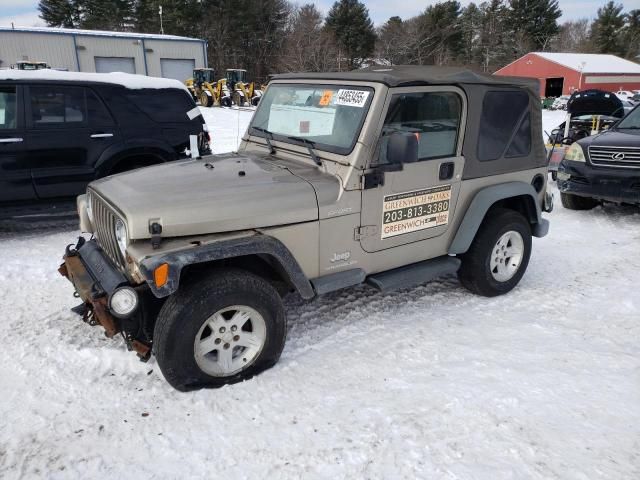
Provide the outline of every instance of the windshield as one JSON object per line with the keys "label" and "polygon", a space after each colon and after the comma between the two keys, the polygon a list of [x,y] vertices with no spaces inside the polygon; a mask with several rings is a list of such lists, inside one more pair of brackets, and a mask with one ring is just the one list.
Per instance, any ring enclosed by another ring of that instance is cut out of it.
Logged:
{"label": "windshield", "polygon": [[262,98],[250,127],[251,135],[264,136],[271,134],[276,140],[294,143],[300,142],[295,137],[313,142],[314,148],[344,155],[349,154],[353,149],[373,97],[373,89],[365,87],[332,85],[271,84]]}
{"label": "windshield", "polygon": [[625,117],[619,122],[616,128],[621,129],[640,129],[640,108],[635,108]]}

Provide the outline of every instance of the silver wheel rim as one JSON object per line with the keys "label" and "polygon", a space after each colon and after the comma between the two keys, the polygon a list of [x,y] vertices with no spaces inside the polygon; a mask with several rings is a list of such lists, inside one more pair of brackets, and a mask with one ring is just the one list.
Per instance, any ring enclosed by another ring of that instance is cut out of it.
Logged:
{"label": "silver wheel rim", "polygon": [[252,364],[260,354],[264,346],[266,338],[266,325],[263,316],[252,308],[247,306],[233,305],[220,310],[209,317],[200,328],[196,336],[194,344],[194,354],[196,362],[203,372],[215,377],[225,377],[233,375]]}
{"label": "silver wheel rim", "polygon": [[491,274],[496,281],[503,282],[510,280],[518,271],[524,255],[524,241],[520,233],[513,231],[508,231],[501,236],[496,243],[491,252],[490,264]]}

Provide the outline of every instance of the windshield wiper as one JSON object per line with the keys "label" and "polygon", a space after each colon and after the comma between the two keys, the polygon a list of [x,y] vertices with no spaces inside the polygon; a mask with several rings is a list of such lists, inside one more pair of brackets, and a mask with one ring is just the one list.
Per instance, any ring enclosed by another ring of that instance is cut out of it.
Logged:
{"label": "windshield wiper", "polygon": [[293,140],[302,143],[307,147],[310,154],[313,160],[318,166],[322,166],[322,161],[313,149],[316,144],[312,141],[305,138],[293,136],[288,136],[287,139]]}
{"label": "windshield wiper", "polygon": [[270,152],[272,155],[276,153],[276,151],[274,147],[271,142],[273,138],[273,133],[268,130],[264,128],[255,126],[252,126],[252,128],[259,131],[264,133],[265,137],[264,138],[269,148]]}

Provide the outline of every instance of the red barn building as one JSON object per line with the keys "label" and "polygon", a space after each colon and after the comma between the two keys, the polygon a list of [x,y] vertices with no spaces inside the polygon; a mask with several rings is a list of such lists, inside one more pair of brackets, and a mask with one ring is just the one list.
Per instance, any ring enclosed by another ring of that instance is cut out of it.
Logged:
{"label": "red barn building", "polygon": [[576,90],[597,89],[614,92],[621,90],[640,90],[640,65],[613,55],[599,54],[563,53],[532,52],[509,64],[493,74],[497,75],[538,78],[540,83],[540,95],[544,97],[556,97],[562,95],[568,95]]}

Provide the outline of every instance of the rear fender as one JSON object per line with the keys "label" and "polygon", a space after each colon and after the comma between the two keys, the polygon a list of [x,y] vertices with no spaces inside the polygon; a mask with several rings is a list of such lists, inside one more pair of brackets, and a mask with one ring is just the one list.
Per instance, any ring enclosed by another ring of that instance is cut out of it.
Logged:
{"label": "rear fender", "polygon": [[462,221],[450,246],[448,253],[452,255],[463,254],[468,250],[487,212],[495,205],[499,205],[508,201],[518,206],[517,210],[524,214],[531,225],[533,236],[542,237],[548,233],[549,222],[541,217],[541,208],[537,193],[531,184],[523,182],[509,182],[502,184],[495,185],[481,189],[474,197]]}

